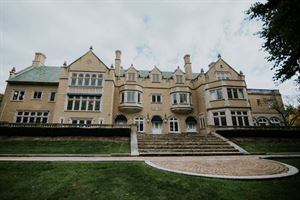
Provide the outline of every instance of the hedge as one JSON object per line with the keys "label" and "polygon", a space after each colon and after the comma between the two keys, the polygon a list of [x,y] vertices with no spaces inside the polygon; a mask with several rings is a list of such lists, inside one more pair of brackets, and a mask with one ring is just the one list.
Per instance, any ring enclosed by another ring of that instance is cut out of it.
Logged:
{"label": "hedge", "polygon": [[129,137],[130,135],[131,129],[129,128],[86,128],[74,127],[70,128],[64,127],[57,128],[41,127],[0,127],[0,136],[96,136],[115,137],[113,136]]}
{"label": "hedge", "polygon": [[221,135],[227,138],[238,137],[259,137],[278,138],[300,138],[300,128],[280,128],[276,129],[274,128],[270,129],[266,128],[260,128],[244,129],[240,128],[242,129],[222,130],[217,130],[216,132]]}

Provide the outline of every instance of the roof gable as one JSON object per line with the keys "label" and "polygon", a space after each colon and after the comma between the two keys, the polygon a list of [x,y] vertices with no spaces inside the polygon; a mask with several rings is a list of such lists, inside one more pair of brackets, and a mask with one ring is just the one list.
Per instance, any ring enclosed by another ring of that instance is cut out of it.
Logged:
{"label": "roof gable", "polygon": [[69,65],[68,67],[70,70],[79,71],[96,71],[105,72],[110,69],[94,54],[92,50],[89,50],[89,51],[79,58]]}

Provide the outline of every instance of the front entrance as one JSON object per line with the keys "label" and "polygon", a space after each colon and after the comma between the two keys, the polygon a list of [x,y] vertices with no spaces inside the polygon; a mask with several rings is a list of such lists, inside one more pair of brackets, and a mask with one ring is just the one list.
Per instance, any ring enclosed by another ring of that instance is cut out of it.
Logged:
{"label": "front entrance", "polygon": [[159,121],[153,121],[152,124],[152,133],[155,134],[161,134],[161,129],[162,123]]}

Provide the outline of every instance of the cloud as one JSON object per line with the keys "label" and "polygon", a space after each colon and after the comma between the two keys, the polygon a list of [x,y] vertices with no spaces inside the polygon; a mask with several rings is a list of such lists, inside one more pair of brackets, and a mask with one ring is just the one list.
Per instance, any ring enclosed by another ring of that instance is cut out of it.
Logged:
{"label": "cloud", "polygon": [[257,22],[250,22],[245,19],[245,12],[254,1],[203,1],[189,0],[185,1],[173,0],[162,1],[154,0],[138,1],[134,0],[124,1],[117,0],[107,1],[82,0],[66,1],[38,1],[34,0],[26,1],[11,0],[13,1],[1,1],[0,8],[0,92],[4,92],[5,86],[5,81],[8,77],[8,72],[13,66],[20,70],[30,65],[35,52],[40,51],[47,55],[47,65],[60,66],[66,60],[69,64],[86,52],[91,44],[94,48],[94,52],[109,66],[114,62],[114,51],[118,49],[122,50],[122,64],[125,69],[132,64],[139,69],[152,69],[155,64],[162,70],[175,70],[177,66],[183,66],[183,58],[184,54],[190,54],[194,72],[200,72],[201,68],[208,69],[208,64],[217,59],[218,52],[233,67],[237,70],[242,70],[246,76],[247,85],[251,88],[279,88],[284,95],[294,95],[296,91],[291,81],[286,82],[278,87],[273,84],[272,77],[275,71],[270,71],[272,64],[265,60],[267,53],[261,50],[262,39],[254,35],[260,28],[261,24]]}

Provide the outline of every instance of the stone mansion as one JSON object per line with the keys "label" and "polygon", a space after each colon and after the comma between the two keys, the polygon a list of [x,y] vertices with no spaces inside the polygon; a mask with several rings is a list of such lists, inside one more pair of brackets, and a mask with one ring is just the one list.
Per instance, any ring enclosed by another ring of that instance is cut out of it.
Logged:
{"label": "stone mansion", "polygon": [[115,64],[109,67],[98,58],[91,48],[88,52],[70,64],[65,63],[61,66],[47,66],[45,63],[46,55],[37,52],[31,66],[19,71],[13,68],[10,73],[0,110],[0,121],[12,123],[52,123],[75,124],[112,124],[116,125],[129,124],[137,124],[138,132],[158,134],[190,132],[209,132],[213,127],[252,126],[280,125],[282,120],[277,112],[271,109],[268,102],[275,100],[282,104],[281,96],[278,90],[248,89],[245,80],[245,76],[242,72],[238,72],[220,57],[209,65],[209,69],[205,73],[203,69],[199,73],[193,73],[189,55],[184,55],[184,70],[177,68],[173,71],[162,71],[155,66],[152,70],[139,70],[132,65],[126,70],[121,65],[121,50],[115,51]]}

